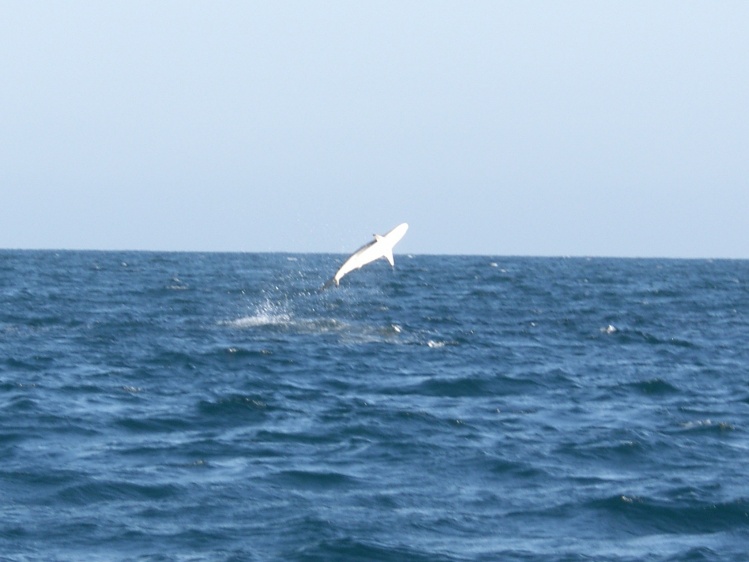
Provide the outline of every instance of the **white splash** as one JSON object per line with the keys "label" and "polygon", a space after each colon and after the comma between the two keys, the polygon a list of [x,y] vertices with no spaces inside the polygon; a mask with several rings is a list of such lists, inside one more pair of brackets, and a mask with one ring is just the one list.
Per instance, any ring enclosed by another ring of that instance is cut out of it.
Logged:
{"label": "white splash", "polygon": [[266,326],[287,326],[293,322],[292,316],[285,307],[269,301],[264,302],[255,308],[254,314],[226,322],[227,325],[237,328],[242,328]]}

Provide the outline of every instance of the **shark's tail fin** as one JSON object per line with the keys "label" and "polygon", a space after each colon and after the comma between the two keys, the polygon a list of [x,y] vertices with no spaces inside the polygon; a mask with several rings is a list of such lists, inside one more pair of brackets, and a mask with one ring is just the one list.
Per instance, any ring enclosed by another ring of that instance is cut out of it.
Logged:
{"label": "shark's tail fin", "polygon": [[321,290],[325,290],[331,287],[331,286],[335,286],[338,287],[339,285],[339,281],[334,277],[329,280],[322,286]]}

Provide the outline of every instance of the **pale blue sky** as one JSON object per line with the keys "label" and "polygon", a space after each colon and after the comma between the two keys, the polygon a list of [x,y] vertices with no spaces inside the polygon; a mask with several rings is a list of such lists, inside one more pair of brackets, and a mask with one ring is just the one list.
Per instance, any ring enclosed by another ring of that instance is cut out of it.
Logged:
{"label": "pale blue sky", "polygon": [[346,252],[404,220],[412,227],[395,252],[451,254],[712,257],[749,257],[749,1],[599,2],[435,2],[304,2],[0,1],[0,248],[32,248]]}

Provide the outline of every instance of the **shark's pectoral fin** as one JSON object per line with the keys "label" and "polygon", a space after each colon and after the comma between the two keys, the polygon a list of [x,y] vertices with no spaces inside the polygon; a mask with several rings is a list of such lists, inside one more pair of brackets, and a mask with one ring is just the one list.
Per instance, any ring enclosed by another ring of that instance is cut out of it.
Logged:
{"label": "shark's pectoral fin", "polygon": [[393,255],[392,250],[388,250],[388,251],[384,253],[384,256],[388,261],[393,268],[394,266],[394,259]]}

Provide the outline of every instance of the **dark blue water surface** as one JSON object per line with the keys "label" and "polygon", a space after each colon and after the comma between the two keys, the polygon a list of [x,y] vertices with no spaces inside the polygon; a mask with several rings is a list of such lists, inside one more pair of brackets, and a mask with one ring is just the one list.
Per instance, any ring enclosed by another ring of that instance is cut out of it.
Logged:
{"label": "dark blue water surface", "polygon": [[396,270],[383,261],[346,276],[337,290],[317,291],[343,259],[332,255],[50,252],[0,252],[0,560],[320,560],[513,561],[747,560],[749,548],[749,261],[712,261],[396,256]]}

